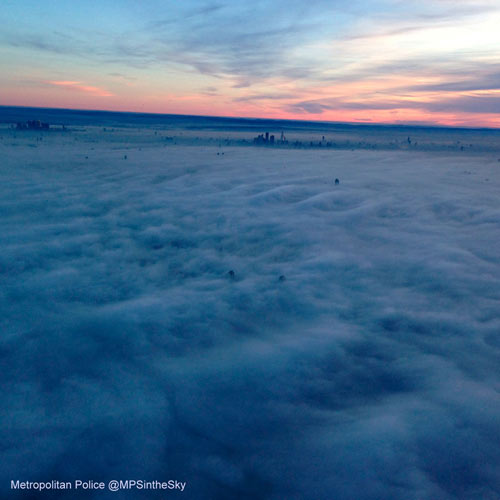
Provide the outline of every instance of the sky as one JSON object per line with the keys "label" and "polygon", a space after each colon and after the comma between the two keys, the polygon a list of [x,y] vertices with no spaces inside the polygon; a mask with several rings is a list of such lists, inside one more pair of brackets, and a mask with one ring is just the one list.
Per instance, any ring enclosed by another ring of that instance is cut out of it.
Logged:
{"label": "sky", "polygon": [[500,2],[496,0],[300,0],[212,0],[162,1],[58,0],[3,0],[0,7],[0,105],[11,105],[224,116],[301,119],[366,123],[394,123],[500,127]]}

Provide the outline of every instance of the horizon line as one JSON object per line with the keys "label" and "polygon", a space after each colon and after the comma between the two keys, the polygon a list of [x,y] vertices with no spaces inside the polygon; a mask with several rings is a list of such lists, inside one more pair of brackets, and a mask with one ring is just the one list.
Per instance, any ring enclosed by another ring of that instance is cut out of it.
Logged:
{"label": "horizon line", "polygon": [[[499,132],[500,127],[482,127],[451,125],[442,125],[430,123],[429,124],[421,123],[416,124],[408,123],[355,122],[341,122],[326,120],[309,120],[285,118],[272,118],[250,117],[231,116],[209,115],[201,115],[169,113],[134,111],[121,110],[97,109],[70,108],[60,107],[27,106],[21,105],[10,105],[0,104],[0,108],[14,108],[27,109],[54,110],[74,112],[107,113],[142,115],[153,116],[164,116],[194,118],[204,118],[234,120],[256,120],[264,122],[281,122],[321,124],[367,127],[382,127],[393,128],[397,127],[412,128],[426,128],[447,129],[470,130],[485,130]],[[1,117],[0,123],[2,123]]]}

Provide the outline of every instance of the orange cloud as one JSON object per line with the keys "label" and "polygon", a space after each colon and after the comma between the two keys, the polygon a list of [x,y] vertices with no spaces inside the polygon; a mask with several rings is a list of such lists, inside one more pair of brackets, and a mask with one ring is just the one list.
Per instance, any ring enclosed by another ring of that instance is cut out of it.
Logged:
{"label": "orange cloud", "polygon": [[75,81],[47,81],[48,84],[79,92],[89,93],[95,96],[103,97],[114,96],[114,94],[104,89],[94,86],[82,85],[81,82]]}

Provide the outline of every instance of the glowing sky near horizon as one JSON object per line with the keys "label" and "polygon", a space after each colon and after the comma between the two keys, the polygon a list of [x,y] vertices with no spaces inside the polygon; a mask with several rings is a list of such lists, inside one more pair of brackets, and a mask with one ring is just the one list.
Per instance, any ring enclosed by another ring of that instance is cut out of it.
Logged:
{"label": "glowing sky near horizon", "polygon": [[416,2],[393,0],[220,0],[175,2],[127,0],[117,1],[4,0],[0,7],[0,105],[13,105],[208,115],[323,120],[357,122],[410,123],[500,127],[500,2],[496,0],[423,0]]}

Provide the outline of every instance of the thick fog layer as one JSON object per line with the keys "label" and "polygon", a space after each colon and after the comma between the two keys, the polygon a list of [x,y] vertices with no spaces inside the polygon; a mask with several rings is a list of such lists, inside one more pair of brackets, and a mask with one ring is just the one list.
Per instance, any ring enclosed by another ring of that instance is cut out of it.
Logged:
{"label": "thick fog layer", "polygon": [[[124,150],[99,138],[87,145],[61,135],[51,147],[4,139],[0,146],[0,350],[2,369],[2,495],[11,499],[10,480],[133,479],[188,481],[185,492],[175,496],[188,499],[435,500],[499,498],[500,447],[499,349],[500,345],[500,164],[495,156],[427,153],[165,146]],[[84,493],[83,498],[164,498],[166,493]],[[75,492],[43,493],[38,498],[76,498]]]}

